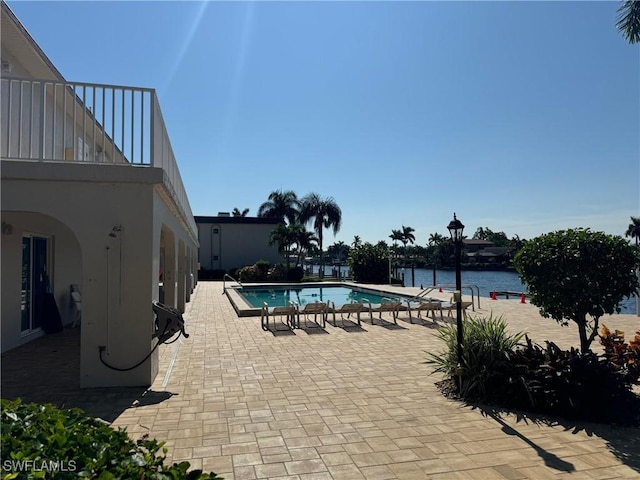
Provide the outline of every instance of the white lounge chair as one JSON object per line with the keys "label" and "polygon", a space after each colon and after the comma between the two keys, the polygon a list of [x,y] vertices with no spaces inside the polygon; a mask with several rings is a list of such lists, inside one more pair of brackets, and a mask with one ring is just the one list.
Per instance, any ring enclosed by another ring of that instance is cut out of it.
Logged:
{"label": "white lounge chair", "polygon": [[365,307],[363,303],[350,303],[341,305],[339,308],[336,308],[335,303],[329,301],[330,305],[327,313],[333,313],[333,325],[336,326],[336,313],[339,313],[341,317],[343,326],[344,328],[344,315],[346,314],[348,319],[351,314],[355,314],[357,318],[357,322],[360,327],[361,323],[360,314],[364,309]]}
{"label": "white lounge chair", "polygon": [[442,317],[442,302],[436,300],[420,299],[409,299],[406,301],[407,305],[407,309],[409,313],[409,319],[412,324],[412,310],[417,312],[417,317],[421,319],[421,312],[425,311],[428,318],[429,312],[431,312],[434,322],[436,319],[435,314],[436,310],[440,312],[440,316]]}
{"label": "white lounge chair", "polygon": [[372,325],[374,324],[373,319],[373,313],[378,311],[379,315],[379,319],[382,320],[382,314],[386,312],[391,312],[394,323],[397,324],[397,319],[399,310],[401,306],[401,301],[392,301],[384,302],[377,304],[372,304],[368,301],[368,309],[370,314],[370,318]]}
{"label": "white lounge chair", "polygon": [[307,318],[311,315],[315,316],[314,317],[313,321],[320,326],[320,325],[317,321],[317,317],[319,314],[322,321],[322,328],[326,327],[326,320],[328,312],[328,304],[321,302],[315,302],[313,303],[309,303],[304,305],[303,309],[298,309],[297,313],[298,317],[298,328],[300,328],[300,315],[304,315],[305,319],[305,326],[307,323]]}
{"label": "white lounge chair", "polygon": [[[295,318],[297,314],[297,310],[295,304],[291,301],[287,306],[269,307],[267,303],[263,301],[263,305],[261,311],[261,323],[262,329],[266,331],[269,330],[269,318],[279,316],[286,321],[281,320],[288,328],[293,329],[295,325]],[[275,317],[274,319],[274,328],[275,326]]]}

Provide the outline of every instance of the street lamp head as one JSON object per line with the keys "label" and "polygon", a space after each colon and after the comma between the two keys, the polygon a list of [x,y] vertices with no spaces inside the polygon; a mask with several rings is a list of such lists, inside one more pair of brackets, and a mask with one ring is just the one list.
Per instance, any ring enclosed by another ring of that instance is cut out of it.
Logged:
{"label": "street lamp head", "polygon": [[464,226],[456,217],[454,212],[454,217],[447,227],[450,233],[452,241],[455,243],[461,242],[463,234]]}

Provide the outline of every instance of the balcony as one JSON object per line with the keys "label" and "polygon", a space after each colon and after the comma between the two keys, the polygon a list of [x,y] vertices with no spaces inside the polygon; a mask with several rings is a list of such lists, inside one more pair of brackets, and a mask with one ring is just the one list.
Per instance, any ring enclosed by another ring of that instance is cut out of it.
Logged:
{"label": "balcony", "polygon": [[155,90],[143,88],[97,84],[14,78],[1,78],[0,155],[2,159],[29,161],[101,164],[115,164],[132,168],[147,167],[161,168],[164,173],[164,185],[174,202],[180,216],[196,239],[197,229],[169,138]]}

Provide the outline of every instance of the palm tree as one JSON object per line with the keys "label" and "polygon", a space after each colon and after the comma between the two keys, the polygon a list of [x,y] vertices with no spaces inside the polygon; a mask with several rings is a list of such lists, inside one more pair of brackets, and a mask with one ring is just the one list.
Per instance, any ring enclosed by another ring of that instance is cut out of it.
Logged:
{"label": "palm tree", "polygon": [[442,235],[438,233],[432,233],[434,234],[430,234],[428,242],[429,246],[437,246],[441,244],[445,239],[446,238]]}
{"label": "palm tree", "polygon": [[279,218],[284,224],[286,219],[291,224],[296,222],[298,215],[298,210],[300,205],[296,193],[292,191],[286,191],[278,190],[272,192],[269,196],[267,201],[262,204],[258,210],[258,217]]}
{"label": "palm tree", "polygon": [[403,243],[403,249],[404,263],[406,263],[406,251],[407,243],[413,244],[415,241],[415,237],[412,233],[416,230],[411,227],[405,227],[403,224],[402,228],[400,241]]}
{"label": "palm tree", "polygon": [[[393,240],[393,244],[392,248],[395,254],[396,260],[396,265],[397,263],[398,256],[397,243],[395,242],[403,240],[402,239],[402,231],[400,230],[392,229],[392,234],[388,236]],[[397,265],[395,268],[397,275]]]}
{"label": "palm tree", "polygon": [[294,242],[297,247],[297,253],[296,266],[298,266],[301,262],[302,255],[306,252],[311,252],[317,248],[318,239],[313,232],[305,230],[307,229],[301,224],[300,227],[297,231],[294,237]]}
{"label": "palm tree", "polygon": [[232,216],[235,217],[246,217],[249,212],[249,208],[245,208],[245,209],[241,211],[236,207],[235,207],[232,212]]}
{"label": "palm tree", "polygon": [[625,231],[625,236],[628,237],[635,238],[635,245],[638,247],[640,238],[640,217],[635,217],[631,216],[631,222],[628,227],[626,233]]}
{"label": "palm tree", "polygon": [[357,248],[361,246],[362,244],[361,236],[355,235],[353,241],[351,245],[353,248]]}
{"label": "palm tree", "polygon": [[299,216],[301,222],[304,223],[313,219],[313,228],[317,234],[320,253],[320,277],[322,278],[324,273],[323,244],[323,228],[332,228],[334,235],[339,231],[341,225],[342,213],[340,208],[332,197],[323,198],[316,193],[310,193],[303,198],[300,203],[301,204]]}
{"label": "palm tree", "polygon": [[618,17],[616,23],[616,28],[620,31],[630,44],[640,43],[640,1],[636,0],[627,0],[622,2],[617,11],[618,13]]}
{"label": "palm tree", "polygon": [[297,224],[288,225],[281,223],[271,232],[268,243],[269,245],[278,244],[278,252],[286,258],[286,268],[289,269],[290,265],[289,257],[290,257],[289,253],[292,245],[296,242],[296,238],[301,227],[301,225]]}

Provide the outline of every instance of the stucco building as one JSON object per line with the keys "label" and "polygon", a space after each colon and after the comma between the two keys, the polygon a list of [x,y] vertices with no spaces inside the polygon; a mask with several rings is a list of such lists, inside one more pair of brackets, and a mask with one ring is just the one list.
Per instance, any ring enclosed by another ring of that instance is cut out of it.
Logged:
{"label": "stucco building", "polygon": [[[159,370],[151,302],[160,298],[160,273],[162,269],[165,303],[183,310],[194,288],[198,250],[197,229],[154,89],[85,83],[66,80],[32,38],[6,4],[2,3],[1,59],[2,63],[0,129],[2,242],[1,247],[1,348],[3,352],[43,335],[42,324],[48,319],[38,299],[48,292],[53,294],[64,325],[74,323],[75,307],[70,294],[71,285],[76,285],[82,298],[81,327],[80,383],[82,387],[150,385]],[[139,367],[124,372],[106,368],[99,356],[101,348],[109,365],[126,368],[149,356]]]}
{"label": "stucco building", "polygon": [[195,221],[197,226],[200,245],[198,252],[200,268],[208,270],[229,270],[251,265],[260,260],[266,260],[273,264],[283,262],[283,257],[278,252],[277,245],[269,245],[269,239],[272,231],[276,229],[280,220],[272,218],[252,217],[234,217],[221,212],[216,216],[196,216]]}

